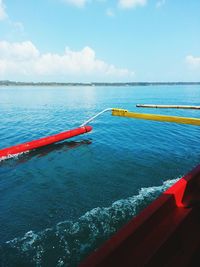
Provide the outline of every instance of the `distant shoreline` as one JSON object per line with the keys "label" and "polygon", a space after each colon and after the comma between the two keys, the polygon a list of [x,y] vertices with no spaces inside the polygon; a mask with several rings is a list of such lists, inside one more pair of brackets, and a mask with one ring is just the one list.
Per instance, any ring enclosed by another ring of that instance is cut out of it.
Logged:
{"label": "distant shoreline", "polygon": [[0,81],[0,86],[147,86],[156,85],[154,86],[161,85],[170,85],[168,86],[175,85],[200,85],[200,82],[104,82],[90,82],[86,83],[82,82],[79,83],[75,82],[70,83],[66,82],[67,83],[61,82],[25,82],[7,81]]}

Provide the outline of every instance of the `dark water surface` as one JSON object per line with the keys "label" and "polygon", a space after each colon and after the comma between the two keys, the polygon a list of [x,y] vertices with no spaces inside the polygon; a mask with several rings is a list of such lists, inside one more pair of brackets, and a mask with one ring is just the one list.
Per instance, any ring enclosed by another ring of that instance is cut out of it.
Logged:
{"label": "dark water surface", "polygon": [[[107,112],[92,123],[93,131],[89,134],[76,137],[71,140],[0,162],[0,214],[1,266],[76,266],[89,253],[97,247],[140,210],[180,177],[200,162],[200,127],[114,117]],[[196,110],[144,109],[139,109],[134,106],[139,103],[190,105],[200,105],[200,86],[142,86],[139,87],[0,87],[0,149],[9,146],[35,139],[79,126],[87,119],[105,108],[114,107],[127,109],[138,112],[195,117],[200,118],[200,111]]]}

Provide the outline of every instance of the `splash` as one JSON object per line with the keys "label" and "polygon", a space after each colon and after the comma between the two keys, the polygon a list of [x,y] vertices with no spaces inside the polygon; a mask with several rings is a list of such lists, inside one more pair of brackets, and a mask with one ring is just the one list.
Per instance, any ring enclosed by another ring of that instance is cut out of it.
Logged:
{"label": "splash", "polygon": [[17,159],[22,155],[28,154],[29,152],[30,151],[27,151],[19,153],[6,156],[1,157],[0,160],[0,164],[3,160],[4,161],[8,159],[12,159],[11,158]]}
{"label": "splash", "polygon": [[75,266],[92,251],[98,247],[143,208],[179,179],[166,180],[162,185],[140,189],[138,195],[116,201],[110,207],[98,207],[87,212],[75,222],[69,221],[64,221],[59,223],[54,227],[46,229],[38,233],[31,231],[27,232],[23,237],[14,239],[6,242],[1,248],[2,267],[21,266],[38,267],[55,266],[59,267],[66,266]]}

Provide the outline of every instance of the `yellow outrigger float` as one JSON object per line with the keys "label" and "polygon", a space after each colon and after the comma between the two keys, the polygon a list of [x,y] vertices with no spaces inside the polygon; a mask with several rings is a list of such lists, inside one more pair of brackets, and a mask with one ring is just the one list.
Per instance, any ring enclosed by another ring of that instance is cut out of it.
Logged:
{"label": "yellow outrigger float", "polygon": [[151,120],[165,122],[169,122],[183,124],[188,124],[193,125],[200,126],[200,119],[198,118],[191,118],[185,117],[171,116],[152,114],[138,113],[127,111],[129,110],[114,108],[108,108],[104,110],[103,110],[85,122],[78,128],[51,136],[46,137],[36,140],[17,145],[3,149],[0,149],[0,159],[9,157],[16,154],[32,150],[41,147],[58,142],[62,141],[62,140],[88,132],[92,130],[92,127],[87,125],[90,122],[102,114],[108,111],[111,111],[113,116],[127,117],[130,118],[146,120]]}
{"label": "yellow outrigger float", "polygon": [[200,126],[200,119],[198,118],[181,117],[177,116],[158,115],[156,114],[137,113],[128,111],[128,110],[113,108],[112,111],[112,115],[114,116],[118,116],[132,118],[136,119],[149,120],[167,122],[169,122],[183,124],[188,124],[193,125]]}

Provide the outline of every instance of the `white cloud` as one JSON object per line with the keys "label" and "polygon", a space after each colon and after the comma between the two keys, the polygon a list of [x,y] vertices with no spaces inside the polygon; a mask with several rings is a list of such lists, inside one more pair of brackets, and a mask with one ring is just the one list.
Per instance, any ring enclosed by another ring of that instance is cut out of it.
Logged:
{"label": "white cloud", "polygon": [[73,6],[81,7],[85,6],[86,2],[88,2],[88,0],[62,0],[68,4],[75,5]]}
{"label": "white cloud", "polygon": [[127,69],[119,68],[111,64],[109,64],[100,59],[96,58],[95,51],[91,48],[87,46],[79,51],[74,51],[68,48],[66,48],[63,54],[49,53],[41,54],[32,42],[28,41],[20,43],[10,43],[6,41],[0,41],[0,78],[3,79],[10,78],[11,80],[13,76],[19,75],[22,79],[23,76],[30,78],[34,77],[38,77],[43,78],[48,76],[57,77],[64,77],[68,78],[70,76],[76,77],[78,78],[83,76],[88,79],[92,80],[96,77],[109,78],[120,80],[121,79],[129,79],[134,77],[134,73]]}
{"label": "white cloud", "polygon": [[3,0],[0,0],[0,20],[3,20],[7,18],[7,15],[5,10],[5,6],[3,2]]}
{"label": "white cloud", "polygon": [[160,8],[161,7],[165,4],[165,0],[159,0],[161,1],[157,1],[156,6],[156,8]]}
{"label": "white cloud", "polygon": [[88,3],[96,2],[100,3],[104,3],[108,0],[61,0],[64,2],[68,4],[73,5],[77,7],[83,7]]}
{"label": "white cloud", "polygon": [[[147,4],[147,0],[119,0],[117,1],[120,8],[129,9],[129,8],[133,8],[137,6],[145,6]],[[64,2],[68,4],[75,5],[73,6],[80,7],[84,7],[87,3],[96,2],[103,2],[103,3],[107,1],[108,0],[61,0]],[[112,17],[114,14],[112,10],[108,9],[107,8],[106,13],[107,15]],[[166,0],[159,0],[160,4]]]}
{"label": "white cloud", "polygon": [[[125,9],[134,8],[138,6],[144,6],[146,5],[148,0],[117,0],[118,4],[119,7]],[[108,1],[106,0],[61,0],[64,2],[68,4],[73,5],[80,8],[80,7],[84,7],[87,3],[97,2],[104,3]],[[113,11],[112,10],[108,8],[106,11],[106,14],[111,17],[113,17],[115,15]],[[158,1],[157,5],[162,5],[165,1],[166,0],[162,0]]]}
{"label": "white cloud", "polygon": [[187,55],[189,56],[186,56],[186,62],[188,65],[190,67],[194,69],[200,68],[200,57],[195,57],[191,55]]}
{"label": "white cloud", "polygon": [[147,0],[119,0],[119,6],[122,8],[126,9],[133,8],[137,6],[145,6],[147,4]]}
{"label": "white cloud", "polygon": [[28,59],[38,58],[39,54],[39,52],[33,44],[29,41],[24,42],[20,43],[10,43],[6,41],[0,41],[0,59],[3,60],[23,61],[30,60]]}
{"label": "white cloud", "polygon": [[14,31],[18,33],[24,33],[24,27],[22,23],[17,21],[17,22],[12,20],[11,18],[10,20],[10,18],[6,12],[6,8],[4,2],[4,0],[0,0],[0,21],[6,20],[7,25],[9,25],[11,29],[9,34],[7,36],[10,34],[10,36],[13,32]]}

